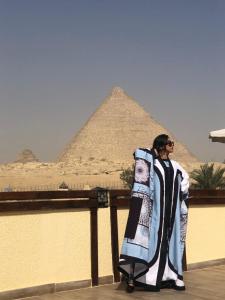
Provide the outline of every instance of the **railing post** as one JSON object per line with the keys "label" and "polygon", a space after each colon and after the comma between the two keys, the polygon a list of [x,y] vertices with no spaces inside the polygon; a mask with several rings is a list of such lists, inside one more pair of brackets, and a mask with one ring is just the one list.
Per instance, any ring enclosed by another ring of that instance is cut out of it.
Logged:
{"label": "railing post", "polygon": [[119,260],[118,237],[118,226],[117,211],[117,207],[112,204],[110,204],[110,213],[111,231],[111,238],[112,256],[113,271],[114,277],[114,282],[119,282],[120,280],[120,275],[118,269],[117,270]]}
{"label": "railing post", "polygon": [[99,208],[95,207],[91,207],[90,210],[90,223],[91,231],[90,229],[91,237],[91,272],[92,286],[97,286],[98,284],[98,228],[97,209]]}

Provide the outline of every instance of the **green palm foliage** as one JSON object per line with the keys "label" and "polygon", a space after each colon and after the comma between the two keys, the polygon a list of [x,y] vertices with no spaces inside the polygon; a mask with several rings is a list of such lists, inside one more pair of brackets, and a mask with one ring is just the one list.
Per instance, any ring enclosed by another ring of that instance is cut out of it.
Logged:
{"label": "green palm foliage", "polygon": [[213,162],[210,166],[210,164],[205,164],[200,166],[200,169],[195,169],[191,172],[190,177],[196,181],[192,184],[193,188],[200,189],[221,189],[225,188],[225,180],[224,176],[225,168],[219,167],[218,168],[214,170],[214,165]]}

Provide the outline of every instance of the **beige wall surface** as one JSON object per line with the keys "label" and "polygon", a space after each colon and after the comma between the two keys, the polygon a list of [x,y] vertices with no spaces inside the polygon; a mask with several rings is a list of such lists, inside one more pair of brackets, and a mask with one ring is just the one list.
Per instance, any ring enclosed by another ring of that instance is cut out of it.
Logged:
{"label": "beige wall surface", "polygon": [[225,258],[225,205],[207,206],[198,206],[190,207],[189,211],[189,215],[186,246],[187,252],[187,263],[194,263],[223,258]]}
{"label": "beige wall surface", "polygon": [[[0,253],[0,291],[4,291],[47,284],[83,280],[91,278],[90,235],[90,213],[86,210],[62,212],[52,212],[48,211],[40,213],[12,214],[0,214],[0,238],[1,242]],[[222,258],[225,258],[225,206],[202,206],[200,207],[191,207],[189,211],[189,215],[187,239],[187,264],[200,262]],[[112,275],[111,242],[110,217],[110,208],[98,209],[99,267],[99,276]],[[119,209],[118,214],[119,244],[119,252],[121,247],[128,215],[128,209]]]}
{"label": "beige wall surface", "polygon": [[110,216],[110,210],[109,208],[105,208],[103,209],[98,209],[98,245],[99,265],[99,277],[103,276],[112,275],[112,265],[111,244],[111,237]]}
{"label": "beige wall surface", "polygon": [[[91,278],[90,226],[90,212],[86,210],[81,211],[59,212],[53,212],[17,214],[5,214],[0,216],[0,237],[1,241],[0,254],[0,263],[1,267],[0,278],[0,291],[10,290],[52,283],[86,280]],[[98,209],[98,242],[99,264],[99,277],[112,275],[111,237],[110,220],[110,209]]]}
{"label": "beige wall surface", "polygon": [[0,264],[1,268],[0,275],[0,291],[17,289],[50,283],[64,282],[73,281],[91,278],[90,263],[90,215],[89,211],[72,211],[68,212],[52,212],[28,214],[0,215],[0,238],[1,242],[0,253]]}
{"label": "beige wall surface", "polygon": [[119,246],[119,251],[121,251],[122,244],[124,236],[126,225],[127,224],[128,212],[129,212],[128,209],[121,209],[119,210],[118,211],[118,230]]}

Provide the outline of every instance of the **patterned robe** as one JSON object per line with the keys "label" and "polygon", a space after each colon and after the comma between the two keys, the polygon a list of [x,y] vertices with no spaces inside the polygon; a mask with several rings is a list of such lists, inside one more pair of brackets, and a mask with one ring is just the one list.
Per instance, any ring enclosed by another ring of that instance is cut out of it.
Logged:
{"label": "patterned robe", "polygon": [[119,271],[128,277],[130,272],[131,264],[134,268],[134,279],[135,285],[146,287],[150,290],[159,290],[164,287],[172,287],[176,289],[185,289],[183,280],[182,261],[185,239],[186,235],[188,187],[189,187],[188,175],[182,167],[175,161],[156,158],[151,150],[138,148],[135,152],[135,175],[131,198],[130,208],[119,264]]}

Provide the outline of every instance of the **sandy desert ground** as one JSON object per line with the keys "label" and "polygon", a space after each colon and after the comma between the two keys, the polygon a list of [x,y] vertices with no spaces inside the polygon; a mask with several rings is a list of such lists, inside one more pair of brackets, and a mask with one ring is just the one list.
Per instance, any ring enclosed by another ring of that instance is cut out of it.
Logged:
{"label": "sandy desert ground", "polygon": [[[0,165],[0,190],[2,191],[9,186],[14,190],[57,190],[60,184],[64,182],[72,189],[87,189],[99,186],[113,188],[124,188],[123,184],[120,179],[120,175],[123,169],[131,165],[131,163],[111,162],[95,160],[97,161],[89,161],[81,163],[79,162],[74,162],[74,164],[54,163],[45,163],[35,162],[6,164]],[[194,169],[200,167],[201,163],[181,164],[189,173]],[[215,163],[215,167],[222,166],[225,164]]]}

